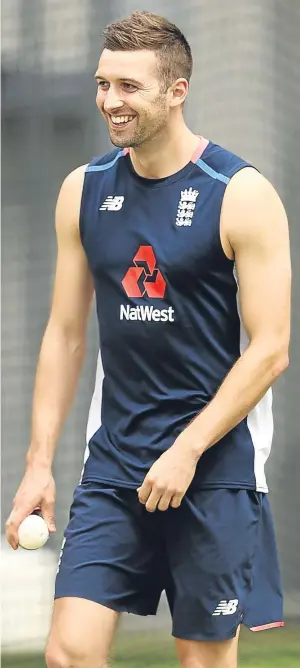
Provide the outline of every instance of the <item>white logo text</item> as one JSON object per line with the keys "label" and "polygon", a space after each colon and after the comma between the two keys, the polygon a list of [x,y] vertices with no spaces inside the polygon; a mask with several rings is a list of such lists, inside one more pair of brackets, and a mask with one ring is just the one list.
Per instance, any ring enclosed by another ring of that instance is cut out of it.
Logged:
{"label": "white logo text", "polygon": [[132,320],[162,322],[174,322],[174,310],[171,306],[167,309],[158,309],[148,305],[144,305],[133,307],[121,305],[120,310],[120,320],[126,319],[127,321]]}

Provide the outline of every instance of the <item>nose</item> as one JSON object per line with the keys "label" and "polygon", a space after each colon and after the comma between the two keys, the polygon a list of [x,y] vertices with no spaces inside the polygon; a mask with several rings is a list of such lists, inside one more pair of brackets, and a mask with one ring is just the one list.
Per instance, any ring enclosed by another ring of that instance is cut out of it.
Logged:
{"label": "nose", "polygon": [[119,98],[117,93],[114,90],[112,86],[111,85],[109,89],[107,92],[103,106],[105,111],[108,113],[112,113],[113,110],[115,110],[119,109],[124,106],[124,105],[123,101]]}

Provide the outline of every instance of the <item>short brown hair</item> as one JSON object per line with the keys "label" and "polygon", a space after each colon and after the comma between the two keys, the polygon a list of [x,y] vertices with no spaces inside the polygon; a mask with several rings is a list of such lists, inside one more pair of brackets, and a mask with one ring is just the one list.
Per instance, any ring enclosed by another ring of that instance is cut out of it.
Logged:
{"label": "short brown hair", "polygon": [[157,52],[159,73],[164,81],[167,88],[178,78],[185,78],[188,82],[191,77],[193,63],[191,49],[185,37],[178,27],[159,15],[146,11],[136,12],[123,19],[109,24],[103,32],[104,39],[103,48],[113,51],[151,50]]}

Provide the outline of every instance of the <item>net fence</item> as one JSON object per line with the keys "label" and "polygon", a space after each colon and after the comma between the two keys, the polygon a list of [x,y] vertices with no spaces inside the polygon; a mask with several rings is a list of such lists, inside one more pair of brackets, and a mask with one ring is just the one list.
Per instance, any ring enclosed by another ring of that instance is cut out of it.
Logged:
{"label": "net fence", "polygon": [[[299,538],[300,489],[299,485],[300,443],[298,379],[300,372],[299,340],[300,336],[300,264],[296,261],[300,251],[299,212],[300,208],[299,171],[300,136],[298,129],[300,105],[300,4],[291,0],[227,0],[213,3],[206,0],[187,0],[185,5],[171,0],[147,1],[112,0],[108,3],[90,0],[2,0],[2,15],[2,317],[2,522],[7,518],[15,491],[21,479],[29,438],[31,403],[36,361],[49,310],[56,250],[53,222],[54,207],[61,182],[72,169],[109,149],[107,133],[94,105],[95,87],[93,77],[99,55],[101,29],[109,22],[136,9],[147,9],[164,15],[179,25],[191,43],[195,64],[186,117],[191,129],[234,151],[255,164],[274,184],[286,205],[290,222],[294,280],[292,338],[289,370],[275,387],[275,435],[273,453],[267,469],[281,560],[287,615],[300,617]],[[57,485],[57,534],[39,554],[29,555],[7,551],[3,542],[2,563],[3,649],[38,647],[43,644],[49,619],[55,566],[74,488],[79,479],[83,458],[86,420],[94,383],[98,344],[94,313],[89,324],[88,352],[76,400],[61,437],[54,468]],[[131,625],[140,623],[132,618]]]}

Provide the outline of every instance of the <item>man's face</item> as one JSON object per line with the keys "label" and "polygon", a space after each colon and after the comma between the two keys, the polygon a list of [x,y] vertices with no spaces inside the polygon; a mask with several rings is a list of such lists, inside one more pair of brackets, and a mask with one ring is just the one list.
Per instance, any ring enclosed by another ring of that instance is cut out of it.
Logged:
{"label": "man's face", "polygon": [[169,109],[167,92],[162,93],[157,71],[157,57],[154,52],[145,50],[137,51],[111,51],[104,48],[95,77],[98,84],[96,102],[99,110],[108,124],[111,142],[116,146],[121,148],[130,147],[137,147],[149,141],[167,125],[169,116]]}

